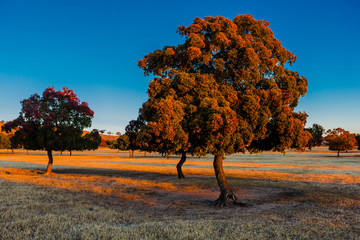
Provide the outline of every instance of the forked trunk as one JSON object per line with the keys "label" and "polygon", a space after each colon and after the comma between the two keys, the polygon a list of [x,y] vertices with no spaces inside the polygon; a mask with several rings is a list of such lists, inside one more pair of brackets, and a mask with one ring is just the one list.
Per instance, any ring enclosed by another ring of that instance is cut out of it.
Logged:
{"label": "forked trunk", "polygon": [[53,163],[53,161],[52,150],[47,150],[47,153],[49,161],[47,167],[47,169],[46,174],[50,174],[52,172],[51,170]]}
{"label": "forked trunk", "polygon": [[213,164],[217,181],[220,188],[220,194],[219,198],[212,203],[213,205],[222,206],[237,205],[242,206],[246,206],[246,204],[239,202],[239,201],[231,189],[226,178],[223,168],[223,162],[224,156],[222,155],[215,155]]}
{"label": "forked trunk", "polygon": [[177,169],[178,177],[179,179],[184,178],[185,178],[185,177],[182,171],[182,165],[185,163],[186,159],[186,152],[184,152],[184,154],[183,152],[180,160],[176,167]]}

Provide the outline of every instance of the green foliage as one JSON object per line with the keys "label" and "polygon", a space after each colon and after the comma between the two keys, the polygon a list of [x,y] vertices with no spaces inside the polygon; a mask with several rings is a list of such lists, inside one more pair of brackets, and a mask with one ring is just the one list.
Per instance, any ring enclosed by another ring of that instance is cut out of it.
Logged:
{"label": "green foliage", "polygon": [[311,139],[308,143],[308,148],[310,149],[315,146],[320,146],[323,141],[324,140],[323,135],[325,132],[324,128],[321,125],[317,124],[313,124],[312,127],[305,129],[306,130],[311,133]]}
{"label": "green foliage", "polygon": [[10,139],[9,138],[6,134],[0,133],[0,149],[10,149],[11,147]]}
{"label": "green foliage", "polygon": [[110,149],[114,149],[123,150],[129,150],[129,139],[128,135],[124,134],[122,135],[120,135],[116,140],[110,141],[108,143]]}
{"label": "green foliage", "polygon": [[97,129],[93,129],[90,133],[86,133],[82,138],[82,141],[78,141],[83,144],[82,145],[78,150],[97,150],[101,142],[101,137],[98,130]]}
{"label": "green foliage", "polygon": [[358,148],[359,151],[360,149],[360,134],[353,134],[357,142]]}
{"label": "green foliage", "polygon": [[139,133],[141,128],[144,124],[144,121],[140,115],[136,120],[131,120],[125,129],[125,135],[127,135],[128,139],[129,140],[125,140],[128,142],[128,149],[132,150],[132,151],[136,150],[141,149],[142,146],[140,141],[139,140]]}

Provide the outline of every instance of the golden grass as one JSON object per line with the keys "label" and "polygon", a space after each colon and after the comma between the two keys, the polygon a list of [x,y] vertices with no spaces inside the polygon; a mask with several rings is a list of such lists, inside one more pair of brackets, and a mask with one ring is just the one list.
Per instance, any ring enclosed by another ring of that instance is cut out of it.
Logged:
{"label": "golden grass", "polygon": [[[236,194],[242,201],[253,203],[253,207],[243,208],[228,208],[222,209],[208,205],[209,200],[215,200],[219,193],[210,160],[187,160],[183,170],[187,179],[177,180],[175,165],[178,160],[164,159],[155,156],[131,158],[117,155],[115,151],[102,149],[94,152],[74,153],[74,156],[54,156],[54,174],[46,175],[42,174],[46,167],[47,158],[44,152],[30,152],[30,155],[22,154],[10,154],[0,150],[0,238],[5,239],[360,239],[360,193],[359,176],[355,174],[319,174],[276,172],[270,168],[297,169],[332,169],[342,171],[358,169],[356,161],[346,166],[326,164],[327,159],[322,159],[322,165],[288,164],[274,163],[224,162],[224,166],[243,167],[269,167],[269,171],[230,169],[224,170]],[[160,163],[169,166],[156,166]],[[18,168],[24,166],[29,169]]]}
{"label": "golden grass", "polygon": [[[90,168],[115,169],[125,171],[143,172],[164,174],[177,175],[175,166],[177,161],[160,158],[148,158],[144,157],[138,158],[119,157],[115,155],[95,155],[94,152],[86,152],[87,155],[61,156],[54,156],[54,166],[69,167],[85,167]],[[329,173],[299,173],[295,174],[291,173],[283,172],[256,170],[226,169],[225,172],[227,176],[236,178],[247,179],[258,179],[271,180],[292,181],[315,182],[329,183],[350,184],[360,184],[360,175],[339,174]],[[356,171],[360,171],[360,161],[358,166],[324,165],[285,164],[271,163],[258,163],[228,162],[224,161],[224,167],[240,167],[263,168],[304,169]],[[190,160],[185,163],[183,169],[185,175],[208,176],[213,176],[212,161],[202,161]],[[36,155],[4,154],[0,156],[0,162],[3,160],[15,162],[23,162],[37,164],[47,164],[47,159],[46,155]],[[170,164],[175,167],[163,166],[159,166],[156,164]],[[189,165],[193,166],[190,169],[185,167]]]}
{"label": "golden grass", "polygon": [[[171,183],[156,182],[148,180],[139,180],[121,177],[98,176],[82,174],[59,174],[53,173],[49,175],[43,174],[38,171],[13,168],[0,168],[0,178],[10,181],[17,182],[34,184],[36,185],[66,189],[77,192],[86,192],[108,196],[112,196],[126,200],[137,201],[144,201],[146,196],[141,196],[137,193],[152,191],[157,190],[171,191],[175,190],[180,191],[193,190],[196,188],[182,188],[180,189]],[[130,189],[131,193],[127,193]]]}

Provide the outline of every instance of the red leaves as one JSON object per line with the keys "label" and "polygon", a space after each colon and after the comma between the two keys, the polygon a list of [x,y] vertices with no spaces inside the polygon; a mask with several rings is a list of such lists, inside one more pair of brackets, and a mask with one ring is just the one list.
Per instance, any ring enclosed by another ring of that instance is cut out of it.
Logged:
{"label": "red leaves", "polygon": [[68,88],[64,87],[62,91],[55,91],[54,87],[49,87],[43,92],[42,97],[36,94],[33,95],[29,98],[22,101],[22,109],[18,118],[4,125],[4,129],[8,131],[15,129],[21,143],[29,149],[60,149],[64,148],[63,141],[69,141],[65,138],[74,138],[70,135],[79,134],[81,135],[82,129],[91,125],[91,119],[94,114],[86,102],[81,103],[74,92]]}

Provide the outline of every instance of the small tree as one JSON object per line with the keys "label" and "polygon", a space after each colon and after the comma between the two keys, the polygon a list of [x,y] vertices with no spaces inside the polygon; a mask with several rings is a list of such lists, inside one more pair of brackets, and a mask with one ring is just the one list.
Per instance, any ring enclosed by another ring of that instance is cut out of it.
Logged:
{"label": "small tree", "polygon": [[115,149],[125,151],[125,150],[129,150],[129,138],[128,136],[124,134],[122,136],[120,133],[120,135],[117,139],[112,141],[108,141],[107,144],[108,144],[110,149]]}
{"label": "small tree", "polygon": [[10,149],[11,147],[10,139],[9,138],[6,134],[0,133],[0,149]]}
{"label": "small tree", "polygon": [[82,138],[82,144],[79,150],[94,150],[98,149],[102,139],[97,129],[93,129],[90,133],[86,133]]}
{"label": "small tree", "polygon": [[304,129],[311,133],[311,139],[308,143],[308,147],[310,150],[315,146],[320,146],[323,141],[324,140],[323,135],[325,132],[324,128],[320,125],[315,123],[315,124],[312,125],[312,127]]}
{"label": "small tree", "polygon": [[129,143],[128,147],[130,156],[131,157],[135,156],[134,155],[134,150],[142,149],[141,148],[141,144],[139,140],[139,133],[142,126],[143,124],[144,126],[144,120],[143,120],[140,115],[136,120],[131,120],[125,129],[125,135],[129,136],[128,137]]}
{"label": "small tree", "polygon": [[360,150],[360,134],[353,134],[357,142],[358,148],[356,149]]}
{"label": "small tree", "polygon": [[357,142],[353,134],[349,134],[351,133],[341,128],[337,128],[332,130],[329,129],[326,133],[327,134],[325,138],[325,139],[328,143],[329,147],[329,150],[333,151],[337,151],[337,157],[339,157],[340,150],[341,151],[345,151],[354,149]]}
{"label": "small tree", "polygon": [[42,96],[35,94],[21,102],[22,108],[19,117],[12,121],[5,123],[2,128],[4,131],[9,132],[13,129],[16,130],[15,135],[16,143],[21,144],[24,148],[32,150],[46,150],[49,159],[46,173],[51,173],[51,169],[53,161],[52,151],[66,150],[70,150],[69,143],[76,139],[80,139],[84,128],[91,126],[91,120],[94,114],[86,102],[81,102],[73,91],[64,87],[62,91],[56,91],[51,86],[43,92]]}

